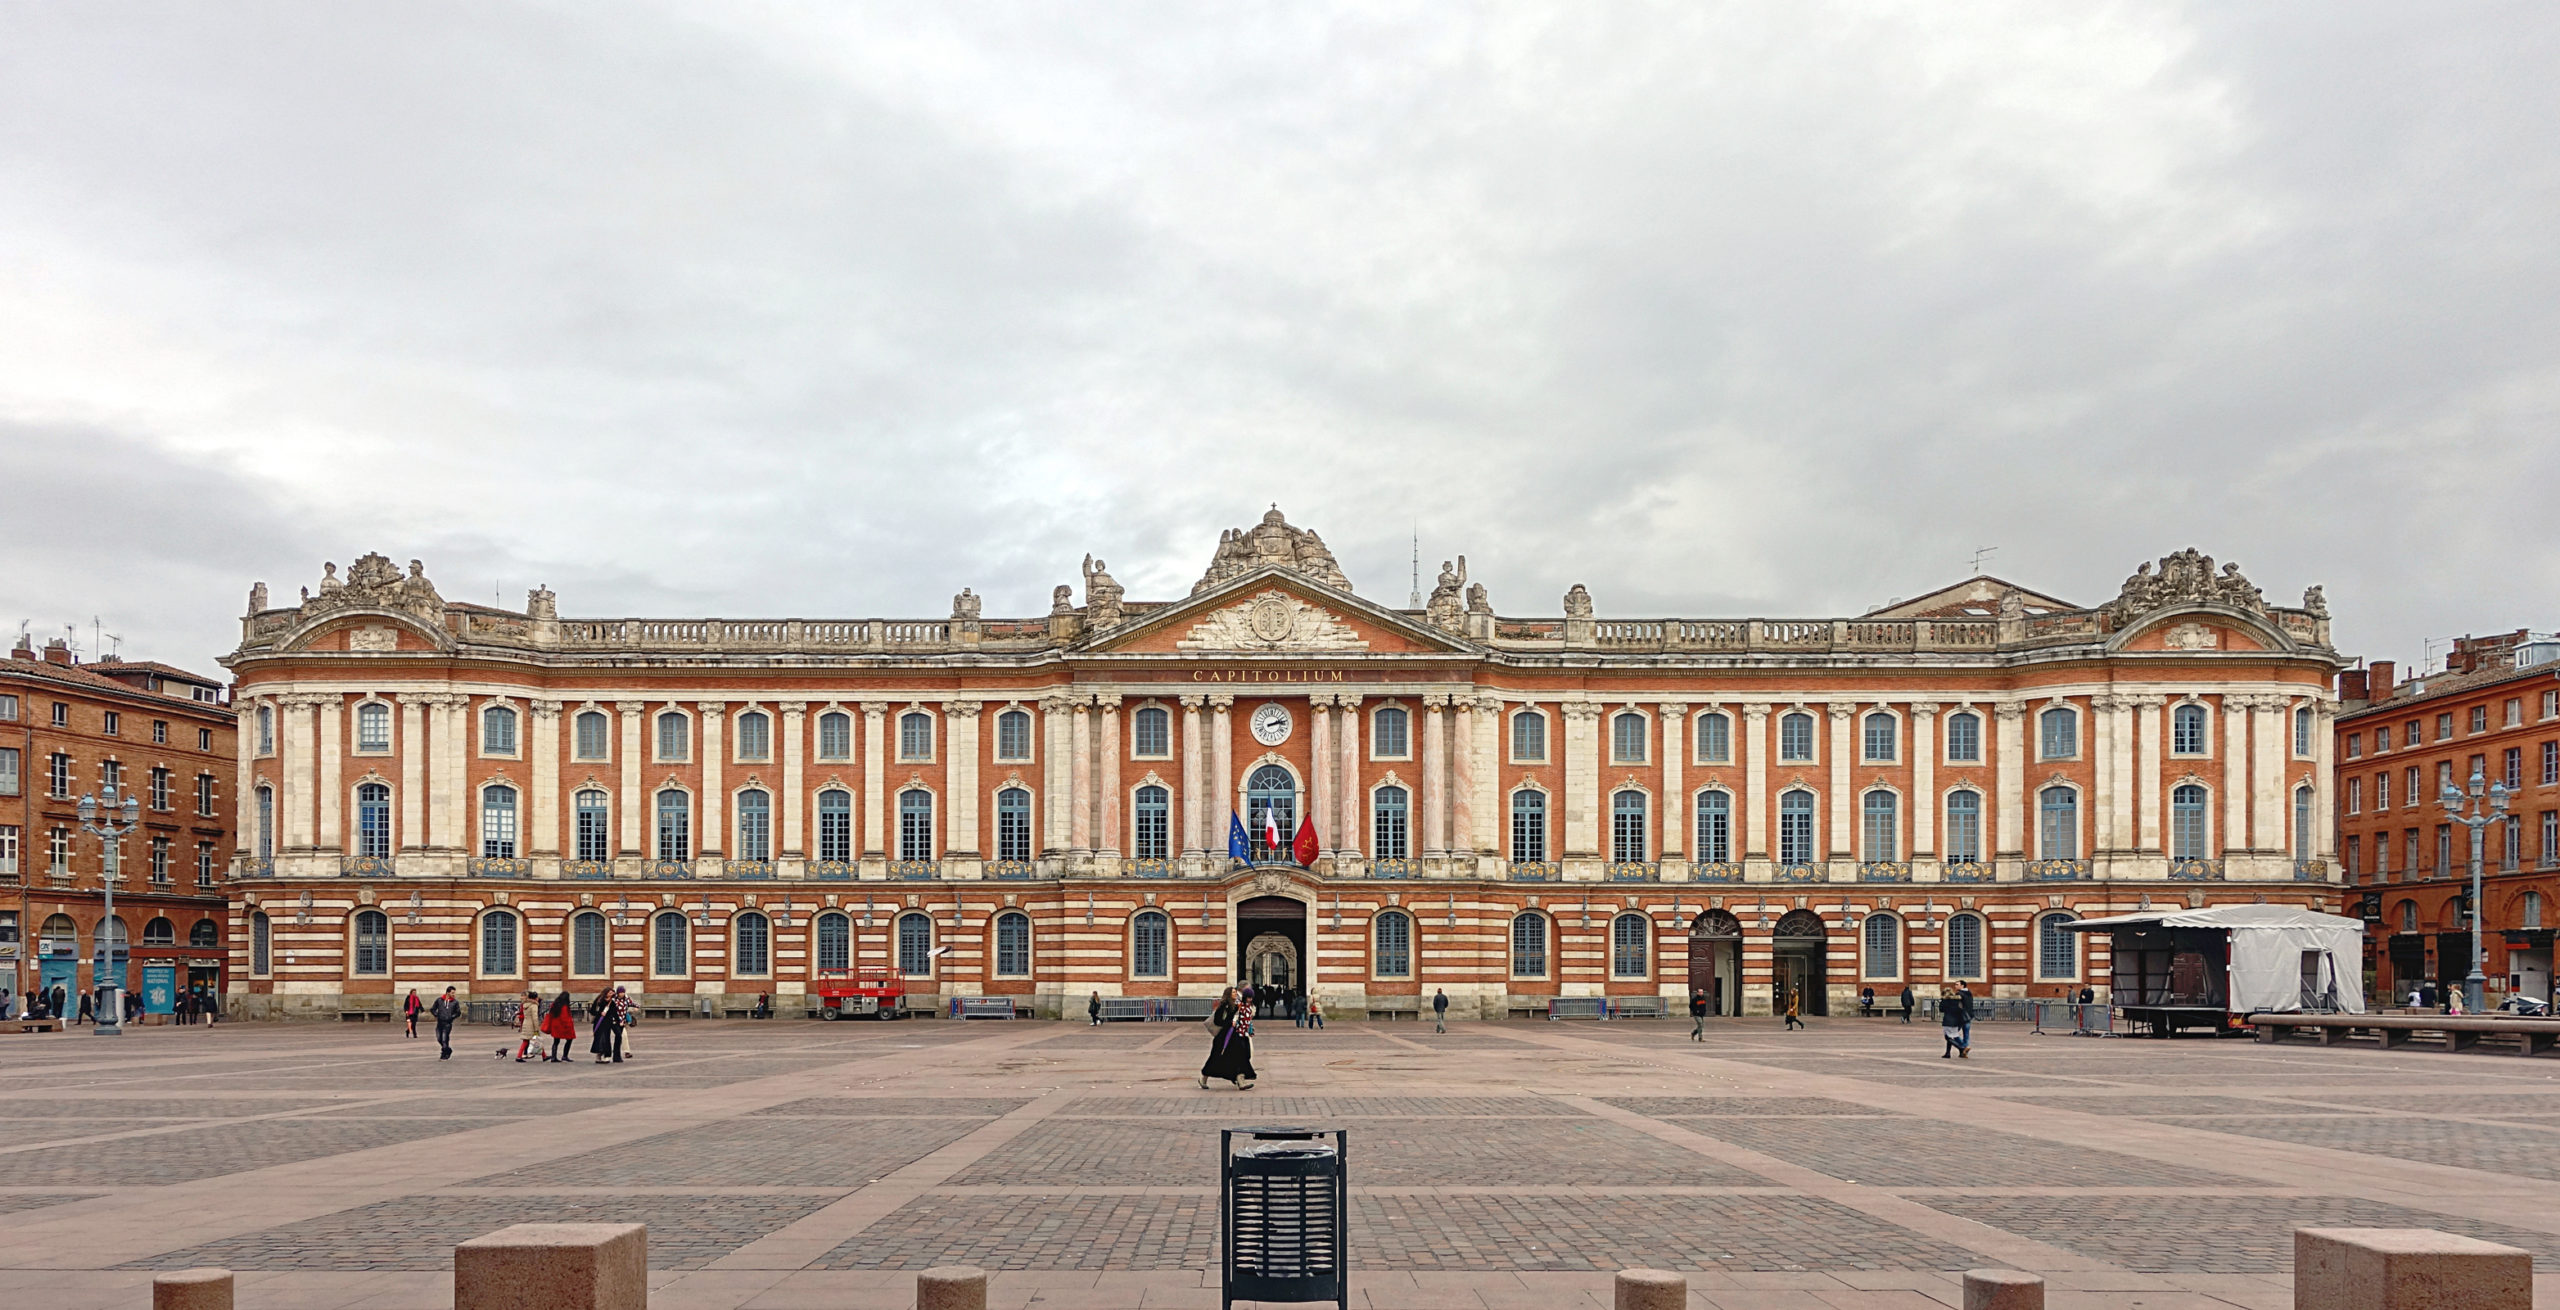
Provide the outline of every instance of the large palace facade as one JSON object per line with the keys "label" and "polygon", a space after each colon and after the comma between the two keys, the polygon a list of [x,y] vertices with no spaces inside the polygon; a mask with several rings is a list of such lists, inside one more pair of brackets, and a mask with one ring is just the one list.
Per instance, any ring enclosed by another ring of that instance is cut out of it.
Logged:
{"label": "large palace facade", "polygon": [[986,619],[967,590],[935,620],[562,620],[544,589],[519,613],[442,599],[422,571],[370,555],[284,608],[254,588],[235,669],[241,780],[228,980],[234,1008],[253,1015],[372,1009],[413,987],[498,997],[622,982],[657,1006],[741,1008],[765,992],[790,1010],[823,970],[896,969],[913,995],[1010,996],[1045,1014],[1104,996],[1203,996],[1242,978],[1313,990],[1338,1014],[1404,1010],[1445,989],[1458,1013],[1496,1017],[1559,996],[1681,997],[1705,989],[1723,1013],[1767,1013],[1778,986],[1798,987],[1809,1012],[1961,979],[2002,997],[2108,988],[2106,945],[2056,925],[2157,903],[2283,902],[2339,910],[2328,792],[2335,655],[2318,589],[2289,609],[2192,550],[2143,566],[2106,605],[2087,609],[1982,576],[1850,619],[1603,620],[1578,584],[1555,617],[1500,617],[1458,562],[1419,611],[1359,598],[1320,538],[1273,513],[1223,538],[1189,597],[1130,601],[1098,560],[1038,618]]}

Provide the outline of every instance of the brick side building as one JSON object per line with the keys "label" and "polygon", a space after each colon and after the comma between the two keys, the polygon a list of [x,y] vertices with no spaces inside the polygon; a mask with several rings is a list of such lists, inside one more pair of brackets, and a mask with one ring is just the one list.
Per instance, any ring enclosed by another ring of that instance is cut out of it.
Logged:
{"label": "brick side building", "polygon": [[2471,967],[2469,927],[2464,915],[2471,851],[2469,829],[2449,822],[2438,798],[2447,783],[2466,786],[2474,772],[2512,791],[2507,818],[2483,832],[2485,972],[2494,1002],[2513,989],[2548,1001],[2552,995],[2552,928],[2555,898],[2560,898],[2560,641],[2519,633],[2459,639],[2442,672],[2400,684],[2391,661],[2341,674],[2341,711],[2335,725],[2341,863],[2357,886],[2368,923],[2368,963],[2386,993],[2405,997],[2413,981],[2458,984]]}
{"label": "brick side building", "polygon": [[[1767,1011],[1782,983],[1814,1009],[1959,979],[2002,997],[2108,988],[2106,947],[2056,925],[2160,902],[2269,901],[2340,910],[2326,792],[2335,655],[2317,588],[2289,608],[2192,550],[2144,566],[2103,606],[2083,607],[1980,576],[1852,619],[1603,619],[1578,585],[1555,616],[1501,617],[1456,561],[1418,611],[1360,599],[1319,538],[1274,513],[1224,537],[1187,598],[1132,601],[1098,561],[1041,616],[988,620],[965,589],[946,618],[900,620],[563,620],[543,589],[519,613],[443,600],[421,567],[368,556],[289,607],[254,589],[233,668],[243,721],[232,993],[249,1013],[323,1014],[451,984],[486,997],[621,981],[660,1005],[744,1005],[760,991],[791,998],[827,968],[895,967],[919,993],[1012,995],[1052,1014],[1090,994],[1203,996],[1242,978],[1308,986],[1344,1013],[1412,1006],[1444,986],[1462,1013],[1496,1014],[1546,995],[1675,997],[1705,989],[1724,1012]],[[1309,824],[1304,858],[1261,843]]]}
{"label": "brick side building", "polygon": [[[38,652],[24,637],[0,669],[0,957],[0,981],[19,994],[40,986],[73,994],[96,986],[102,946],[119,930],[104,930],[104,879],[115,875],[116,915],[126,944],[124,987],[138,990],[151,966],[167,966],[177,985],[200,984],[220,994],[228,935],[222,882],[235,844],[230,831],[237,745],[233,716],[222,681],[157,663],[107,659],[81,664],[60,640]],[[110,784],[141,798],[141,827],[109,850],[79,826],[77,800]]]}

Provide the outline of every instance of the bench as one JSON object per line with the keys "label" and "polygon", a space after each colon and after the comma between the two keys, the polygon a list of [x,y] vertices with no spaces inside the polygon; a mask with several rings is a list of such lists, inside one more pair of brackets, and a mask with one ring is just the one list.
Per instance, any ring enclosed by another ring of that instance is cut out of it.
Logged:
{"label": "bench", "polygon": [[391,1022],[395,1017],[395,998],[387,994],[379,996],[355,995],[342,997],[338,1013],[342,1021],[359,1023],[376,1021]]}
{"label": "bench", "polygon": [[961,996],[953,998],[953,1017],[959,1019],[998,1019],[1011,1020],[1017,1017],[1013,999],[1008,996]]}
{"label": "bench", "polygon": [[1366,1017],[1373,1020],[1391,1020],[1402,1018],[1418,1019],[1423,1010],[1422,998],[1417,995],[1369,995],[1365,1001]]}
{"label": "bench", "polygon": [[1608,1018],[1608,999],[1603,997],[1559,997],[1549,1000],[1546,1017],[1551,1021],[1573,1019],[1604,1020]]}
{"label": "bench", "polygon": [[1538,995],[1510,994],[1505,997],[1505,1013],[1507,1017],[1517,1019],[1546,1017],[1551,1004],[1556,998],[1552,996]]}
{"label": "bench", "polygon": [[10,1019],[0,1021],[0,1032],[55,1032],[61,1030],[61,1021],[54,1019]]}
{"label": "bench", "polygon": [[2409,1046],[2417,1033],[2436,1034],[2447,1052],[2468,1050],[2491,1038],[2513,1038],[2512,1053],[2528,1057],[2551,1051],[2560,1041],[2560,1019],[2504,1018],[2485,1016],[2294,1014],[2259,1013],[2247,1016],[2259,1043],[2275,1043],[2290,1033],[2309,1032],[2320,1045],[2334,1045],[2351,1039],[2360,1033],[2372,1033],[2383,1050]]}

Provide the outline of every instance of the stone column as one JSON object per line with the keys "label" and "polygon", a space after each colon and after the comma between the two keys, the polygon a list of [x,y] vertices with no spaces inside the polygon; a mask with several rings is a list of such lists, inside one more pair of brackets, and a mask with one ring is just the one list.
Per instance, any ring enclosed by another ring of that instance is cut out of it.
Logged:
{"label": "stone column", "polygon": [[[1335,693],[1339,719],[1336,731],[1336,749],[1339,759],[1337,785],[1340,800],[1336,810],[1339,835],[1336,840],[1337,853],[1344,858],[1358,860],[1367,841],[1363,819],[1367,811],[1360,783],[1360,708],[1363,698],[1358,692]],[[1408,833],[1408,850],[1414,848]]]}
{"label": "stone column", "polygon": [[1066,693],[1055,693],[1042,697],[1043,743],[1041,748],[1043,827],[1042,856],[1055,856],[1065,854],[1071,845],[1071,774],[1069,764],[1072,751],[1067,716],[1071,699]]}
{"label": "stone column", "polygon": [[865,859],[886,858],[885,779],[887,763],[884,735],[887,703],[878,701],[865,701],[860,704],[863,716],[864,756],[863,781],[863,828],[861,847]]}
{"label": "stone column", "polygon": [[454,716],[452,702],[458,698],[447,694],[431,693],[421,697],[426,729],[423,769],[425,849],[445,853],[457,849],[456,827],[461,808],[459,798],[453,790]]}
{"label": "stone column", "polygon": [[1210,731],[1213,786],[1208,796],[1208,824],[1217,834],[1213,841],[1215,849],[1225,850],[1229,826],[1216,823],[1218,809],[1226,809],[1232,817],[1236,811],[1236,787],[1233,764],[1233,733],[1231,715],[1234,698],[1232,694],[1212,694],[1207,698],[1211,713]]}
{"label": "stone column", "polygon": [[[256,762],[255,716],[258,706],[267,702],[254,699],[235,702],[235,708],[240,716],[235,733],[234,855],[244,857],[255,857],[255,814]],[[400,838],[405,843],[413,841],[414,818],[406,818]],[[408,744],[415,734],[408,734],[403,737],[404,769],[408,767]],[[404,804],[412,803],[406,799],[415,789],[403,786]],[[22,770],[32,767],[26,762],[22,762]],[[28,858],[22,850],[22,859]]]}
{"label": "stone column", "polygon": [[2023,858],[2025,850],[2025,737],[2028,706],[2011,700],[1994,706],[1996,749],[1994,812],[1996,837],[1995,858],[2014,860]]}
{"label": "stone column", "polygon": [[[1339,837],[1334,821],[1335,798],[1332,717],[1328,711],[1333,702],[1331,694],[1315,693],[1307,698],[1310,744],[1310,779],[1305,800],[1304,818],[1312,823],[1318,838],[1319,858],[1330,858],[1336,854]],[[1284,843],[1292,839],[1289,833],[1282,833]]]}
{"label": "stone column", "polygon": [[1734,806],[1733,820],[1738,830],[1732,836],[1732,844],[1747,860],[1766,860],[1769,856],[1768,833],[1773,823],[1767,807],[1771,804],[1768,780],[1769,734],[1772,707],[1765,703],[1748,703],[1741,706],[1743,727],[1734,744],[1744,770],[1746,794]]}
{"label": "stone column", "polygon": [[2089,857],[2099,861],[2117,848],[2117,832],[2114,820],[2114,799],[2118,795],[2114,775],[2117,740],[2114,709],[2117,702],[2114,696],[2101,693],[2090,698],[2087,719],[2091,726],[2091,738],[2088,747],[2093,784],[2085,806],[2089,810],[2091,839]]}
{"label": "stone column", "polygon": [[530,793],[527,815],[529,826],[524,847],[528,858],[557,858],[562,850],[562,807],[558,804],[561,718],[562,705],[556,700],[531,700],[528,719],[530,730]]}
{"label": "stone column", "polygon": [[1202,695],[1187,695],[1180,698],[1183,714],[1182,761],[1178,773],[1181,791],[1183,824],[1181,852],[1187,859],[1204,854],[1204,816],[1208,811],[1205,793],[1206,768],[1202,714],[1206,698]]}
{"label": "stone column", "polygon": [[2221,851],[2226,859],[2245,856],[2249,848],[2248,829],[2250,779],[2248,767],[2248,711],[2250,697],[2228,692],[2220,698],[2219,715],[2223,732],[2220,791],[2224,810],[2219,834]]}
{"label": "stone column", "polygon": [[700,803],[700,830],[696,853],[703,858],[720,859],[728,851],[723,767],[725,762],[725,701],[698,701],[702,760],[702,795]]}
{"label": "stone column", "polygon": [[471,696],[458,694],[445,697],[441,758],[445,773],[440,787],[449,835],[445,846],[469,858],[478,850],[472,836],[476,830],[477,805],[468,779],[473,707]]}
{"label": "stone column", "polygon": [[278,835],[276,841],[278,853],[302,854],[311,843],[311,798],[314,787],[310,757],[314,730],[307,726],[305,711],[312,703],[309,694],[295,693],[279,697],[276,750]]}
{"label": "stone column", "polygon": [[2313,810],[2316,826],[2310,845],[2311,855],[2330,862],[2331,869],[2336,871],[2336,810],[2334,794],[2334,719],[2337,707],[2334,701],[2314,700],[2314,763],[2310,781],[2314,789]]}
{"label": "stone column", "polygon": [[324,854],[342,854],[346,847],[342,816],[343,811],[344,701],[340,694],[332,692],[315,696],[314,701],[318,743],[317,780],[318,824],[316,844]]}
{"label": "stone column", "polygon": [[1855,814],[1856,804],[1851,768],[1858,746],[1855,737],[1856,704],[1852,703],[1829,703],[1827,707],[1829,723],[1829,830],[1827,845],[1829,859],[1840,860],[1855,859],[1853,841],[1856,830]]}
{"label": "stone column", "polygon": [[1461,691],[1449,697],[1448,751],[1446,768],[1447,848],[1456,861],[1456,873],[1471,876],[1480,845],[1477,835],[1476,761],[1478,712],[1473,694]]}
{"label": "stone column", "polygon": [[1447,735],[1444,718],[1450,698],[1444,694],[1426,694],[1421,698],[1424,711],[1420,780],[1420,828],[1411,844],[1426,859],[1443,857],[1447,850],[1447,841],[1444,835],[1448,792]]}
{"label": "stone column", "polygon": [[[1122,821],[1127,802],[1122,794],[1121,766],[1128,749],[1118,712],[1123,698],[1118,695],[1100,695],[1095,698],[1097,761],[1097,851],[1106,862],[1119,859],[1124,849],[1121,839]],[[1117,872],[1116,862],[1110,871]]]}
{"label": "stone column", "polygon": [[1570,702],[1560,706],[1565,726],[1562,767],[1565,789],[1564,857],[1596,859],[1601,855],[1601,821],[1599,798],[1601,747],[1599,726],[1603,706],[1586,702]]}
{"label": "stone column", "polygon": [[802,702],[783,702],[779,705],[782,728],[781,840],[778,853],[780,859],[797,860],[805,858],[804,830],[805,794],[805,740],[806,703]]}
{"label": "stone column", "polygon": [[1685,859],[1686,811],[1687,793],[1685,787],[1685,725],[1690,706],[1679,703],[1666,703],[1657,707],[1661,728],[1661,799],[1658,809],[1659,838],[1657,849],[1661,860],[1667,863],[1681,862]]}
{"label": "stone column", "polygon": [[[428,697],[406,692],[399,697],[400,717],[398,747],[400,754],[401,786],[401,814],[398,851],[404,855],[416,853],[426,846],[427,753],[421,715]],[[249,732],[244,728],[241,736],[244,743],[249,742]],[[241,830],[246,840],[248,829],[245,822]],[[240,776],[245,780],[249,775],[245,767]]]}
{"label": "stone column", "polygon": [[1088,712],[1093,699],[1089,696],[1078,696],[1071,701],[1070,765],[1071,817],[1070,840],[1073,853],[1080,858],[1091,858],[1095,849],[1092,715]]}
{"label": "stone column", "polygon": [[2262,854],[2285,854],[2285,834],[2289,823],[2283,781],[2291,752],[2290,734],[2286,716],[2287,698],[2277,695],[2259,695],[2250,698],[2251,742],[2250,794],[2252,803],[2251,848]]}
{"label": "stone column", "polygon": [[1935,771],[1939,748],[1935,719],[1941,708],[1938,704],[1922,702],[1910,705],[1907,747],[1912,769],[1912,780],[1910,857],[1915,861],[1933,859],[1937,855],[1935,822],[1941,803],[1936,790]]}
{"label": "stone column", "polygon": [[648,702],[637,700],[616,701],[619,720],[620,789],[623,811],[620,838],[616,845],[617,856],[640,859],[650,852],[647,802],[642,771],[646,749],[644,732]]}
{"label": "stone column", "polygon": [[953,700],[942,703],[946,727],[945,738],[948,755],[946,782],[949,793],[947,832],[943,843],[946,855],[975,858],[982,848],[979,817],[980,703],[973,700]]}
{"label": "stone column", "polygon": [[2162,735],[2162,710],[2166,698],[2156,695],[2134,697],[2133,791],[2135,811],[2134,831],[2138,849],[2143,855],[2156,856],[2163,852],[2160,802],[2162,762],[2166,750]]}

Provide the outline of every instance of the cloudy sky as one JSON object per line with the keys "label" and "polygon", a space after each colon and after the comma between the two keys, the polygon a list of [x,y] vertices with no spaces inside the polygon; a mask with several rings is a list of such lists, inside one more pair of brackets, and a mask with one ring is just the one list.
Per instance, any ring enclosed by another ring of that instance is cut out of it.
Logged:
{"label": "cloudy sky", "polygon": [[1139,598],[1180,595],[1217,539],[1273,502],[1326,536],[1365,595],[1402,603],[1415,531],[1427,564],[1464,551],[1503,614],[1546,615],[1582,580],[1606,617],[1848,614],[1961,577],[1984,545],[1997,575],[2093,604],[2139,561],[2188,544],[2237,561],[2277,601],[2323,582],[2350,653],[2415,660],[2430,637],[2559,624],[2560,10],[2547,5],[1461,5],[833,4],[7,5],[0,31],[0,618],[123,633],[123,652],[210,669],[257,578],[284,597],[367,549],[424,560],[447,596],[515,605],[545,581],[570,615],[937,616],[966,584],[997,614],[1035,614],[1091,551]]}

